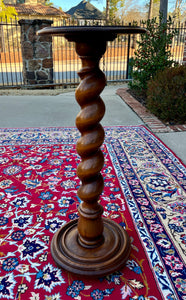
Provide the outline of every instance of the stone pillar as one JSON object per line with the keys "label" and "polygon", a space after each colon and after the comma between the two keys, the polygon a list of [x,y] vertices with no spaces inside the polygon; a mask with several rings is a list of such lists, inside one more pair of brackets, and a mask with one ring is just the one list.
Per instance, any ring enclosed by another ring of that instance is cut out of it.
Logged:
{"label": "stone pillar", "polygon": [[35,19],[37,20],[20,20],[19,23],[21,27],[21,42],[23,62],[23,80],[26,85],[33,85],[38,84],[36,85],[53,84],[53,67],[52,44],[52,36],[37,36],[36,33],[39,30],[45,27],[50,27],[53,21],[49,20],[41,20]]}
{"label": "stone pillar", "polygon": [[185,26],[184,39],[184,46],[183,59],[183,65],[186,65],[186,23],[185,21],[185,25],[184,28]]}

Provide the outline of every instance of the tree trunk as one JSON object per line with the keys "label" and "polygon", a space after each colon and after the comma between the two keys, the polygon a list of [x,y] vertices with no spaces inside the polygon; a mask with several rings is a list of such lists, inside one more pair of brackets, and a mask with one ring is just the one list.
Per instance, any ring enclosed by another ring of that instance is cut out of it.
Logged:
{"label": "tree trunk", "polygon": [[106,0],[106,22],[108,25],[109,22],[109,18],[110,20],[109,16],[110,2],[110,0]]}
{"label": "tree trunk", "polygon": [[176,20],[179,21],[180,21],[180,8],[182,0],[176,0],[175,9]]}
{"label": "tree trunk", "polygon": [[176,0],[175,9],[176,10],[178,6],[178,0]]}
{"label": "tree trunk", "polygon": [[148,19],[151,19],[152,18],[153,6],[153,0],[150,0],[149,7],[148,15]]}
{"label": "tree trunk", "polygon": [[160,14],[162,14],[162,22],[166,23],[167,21],[167,14],[168,4],[168,0],[160,0]]}

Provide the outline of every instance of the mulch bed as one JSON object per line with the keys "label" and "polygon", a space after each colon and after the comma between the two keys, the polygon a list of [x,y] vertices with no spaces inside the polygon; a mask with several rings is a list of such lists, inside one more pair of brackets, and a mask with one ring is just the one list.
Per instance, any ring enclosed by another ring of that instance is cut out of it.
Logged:
{"label": "mulch bed", "polygon": [[[130,89],[128,89],[127,92],[132,96],[146,108],[147,108],[146,105],[146,99],[145,95],[139,94],[134,90]],[[162,120],[160,121],[162,122],[166,125],[185,125],[186,123],[185,121],[183,124],[182,124],[171,121],[170,122],[166,122]]]}
{"label": "mulch bed", "polygon": [[144,106],[146,107],[146,99],[144,95],[141,95],[137,94],[137,92],[135,90],[129,89],[126,91],[132,96],[139,102]]}

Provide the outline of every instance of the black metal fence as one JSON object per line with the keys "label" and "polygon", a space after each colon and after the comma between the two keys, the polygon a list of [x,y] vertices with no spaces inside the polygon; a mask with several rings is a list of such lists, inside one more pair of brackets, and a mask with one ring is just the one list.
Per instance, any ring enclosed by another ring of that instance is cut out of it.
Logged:
{"label": "black metal fence", "polygon": [[[126,35],[121,35],[112,42],[108,42],[106,52],[100,62],[100,67],[104,72],[107,78],[107,82],[115,82],[124,81],[128,79],[128,66],[129,58],[135,50],[131,46],[130,41],[130,37]],[[54,80],[57,85],[62,83],[69,84],[78,84],[80,80],[76,72],[81,69],[81,62],[77,55],[75,51],[75,47],[74,43],[66,41],[63,37],[58,37],[53,37],[53,48],[54,70]],[[67,27],[73,23],[67,22],[55,22],[54,26],[61,26],[65,24]],[[96,23],[90,22],[86,22],[86,24],[91,26]],[[84,25],[83,21],[80,25]]]}
{"label": "black metal fence", "polygon": [[[0,22],[0,88],[13,87],[20,87],[24,86],[22,73],[23,63],[22,63],[20,27],[16,19],[8,22]],[[130,80],[130,72],[129,63],[130,59],[134,54],[134,52],[137,47],[136,41],[141,37],[137,35],[120,35],[112,42],[108,42],[107,50],[100,63],[100,68],[103,70],[107,77],[107,82],[120,82]],[[79,79],[77,72],[81,67],[81,63],[75,52],[74,44],[67,41],[62,37],[53,37],[53,63],[54,85],[75,85],[79,83]],[[184,48],[184,33],[186,29],[183,24],[177,24],[176,26],[178,33],[173,41],[171,50],[172,56],[177,62],[182,63]],[[74,21],[67,21],[62,20],[60,21],[54,21],[53,26],[86,25],[104,25],[104,21],[97,22],[97,21],[75,23]]]}
{"label": "black metal fence", "polygon": [[5,21],[0,20],[0,87],[13,86],[19,86],[23,85],[23,81],[22,70],[23,67],[22,62],[22,57],[20,37],[20,27],[16,19],[12,19],[10,20],[5,22]]}
{"label": "black metal fence", "polygon": [[172,41],[172,45],[171,50],[172,58],[180,64],[181,64],[183,60],[184,50],[185,37],[186,31],[186,25],[185,27],[186,21],[185,24],[180,22],[176,24],[175,23],[174,27],[170,28],[170,30],[177,29],[177,35],[175,35]]}

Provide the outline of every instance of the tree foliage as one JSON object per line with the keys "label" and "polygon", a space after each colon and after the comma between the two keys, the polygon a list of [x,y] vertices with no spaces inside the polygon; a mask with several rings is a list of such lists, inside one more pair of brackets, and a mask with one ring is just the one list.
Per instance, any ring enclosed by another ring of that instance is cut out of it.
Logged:
{"label": "tree foliage", "polygon": [[9,21],[9,20],[17,15],[17,13],[14,7],[6,7],[3,1],[4,0],[0,0],[0,20],[4,21],[5,20]]}
{"label": "tree foliage", "polygon": [[[125,0],[105,0],[106,7],[105,8],[105,13],[107,21],[111,21],[115,19],[118,11],[119,10],[124,7],[125,3]],[[90,1],[91,3],[91,0],[87,0]],[[99,1],[101,0],[96,0]]]}
{"label": "tree foliage", "polygon": [[109,19],[112,20],[114,19],[118,11],[119,10],[124,7],[125,3],[125,0],[110,0],[109,16]]}
{"label": "tree foliage", "polygon": [[49,0],[45,0],[45,5],[48,6],[54,6],[54,3]]}
{"label": "tree foliage", "polygon": [[149,3],[147,4],[148,10],[148,19],[150,19],[156,16],[158,16],[159,12],[160,2],[160,0],[149,0]]}
{"label": "tree foliage", "polygon": [[157,18],[149,19],[146,21],[144,21],[145,28],[147,29],[147,32],[141,35],[140,41],[137,41],[138,47],[135,52],[135,56],[132,62],[132,66],[133,70],[132,74],[133,80],[130,84],[130,87],[146,95],[148,81],[155,76],[158,71],[162,71],[166,67],[170,67],[175,63],[171,58],[170,45],[171,47],[173,37],[177,34],[177,29],[171,29],[173,22],[170,16],[166,23],[161,22],[162,17],[160,14],[160,22],[157,22]]}
{"label": "tree foliage", "polygon": [[175,6],[174,9],[173,14],[175,17],[177,21],[182,21],[182,20],[184,21],[185,20],[186,12],[186,2],[182,0],[176,0]]}
{"label": "tree foliage", "polygon": [[155,77],[148,82],[147,99],[147,108],[159,118],[164,121],[173,123],[184,124],[186,121],[186,103],[185,99],[186,85],[186,66],[181,65],[176,67],[166,68],[162,71],[158,72]]}

